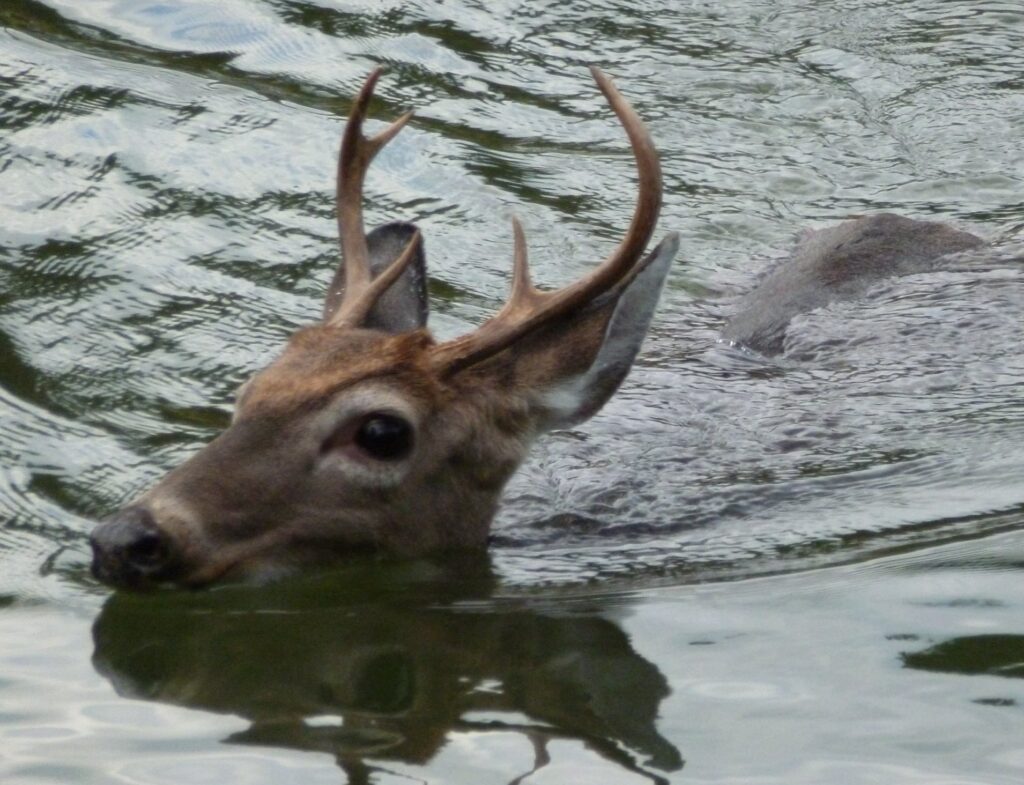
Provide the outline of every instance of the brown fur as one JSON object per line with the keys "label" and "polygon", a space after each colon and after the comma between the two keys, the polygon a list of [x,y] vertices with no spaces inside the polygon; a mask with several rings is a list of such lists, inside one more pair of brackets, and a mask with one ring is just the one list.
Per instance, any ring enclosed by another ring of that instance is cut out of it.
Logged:
{"label": "brown fur", "polygon": [[376,331],[341,328],[318,324],[301,329],[293,335],[281,356],[254,378],[239,401],[237,419],[257,415],[263,416],[284,415],[291,411],[316,407],[344,388],[357,382],[385,375],[398,378],[412,396],[436,404],[442,393],[429,368],[429,349],[435,345],[432,337],[424,330],[398,335],[387,335]]}
{"label": "brown fur", "polygon": [[[524,457],[539,428],[527,388],[505,373],[482,372],[441,381],[431,364],[432,338],[424,331],[398,335],[317,325],[296,332],[280,357],[251,380],[238,402],[238,414],[230,428],[137,501],[156,513],[161,530],[174,542],[180,564],[179,582],[202,584],[228,576],[330,562],[346,551],[367,548],[408,555],[448,548],[483,547],[503,487]],[[324,484],[317,474],[321,436],[314,436],[320,418],[333,409],[344,411],[348,399],[370,398],[359,406],[373,412],[378,397],[390,407],[398,405],[418,422],[416,449],[398,482],[379,482],[342,466],[335,482]]]}

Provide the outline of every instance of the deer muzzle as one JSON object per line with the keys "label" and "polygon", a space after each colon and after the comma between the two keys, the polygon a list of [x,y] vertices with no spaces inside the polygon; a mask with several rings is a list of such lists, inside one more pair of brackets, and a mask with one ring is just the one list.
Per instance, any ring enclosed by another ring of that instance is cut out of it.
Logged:
{"label": "deer muzzle", "polygon": [[179,564],[168,535],[158,527],[152,514],[142,506],[132,506],[124,509],[104,521],[93,531],[90,540],[93,555],[91,569],[96,578],[115,587],[138,589],[174,579],[179,571]]}

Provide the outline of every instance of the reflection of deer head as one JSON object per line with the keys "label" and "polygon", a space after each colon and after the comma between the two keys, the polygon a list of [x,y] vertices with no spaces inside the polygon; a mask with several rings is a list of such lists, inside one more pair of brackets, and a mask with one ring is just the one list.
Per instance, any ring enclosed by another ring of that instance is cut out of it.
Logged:
{"label": "reflection of deer head", "polygon": [[279,358],[242,387],[231,427],[137,500],[97,528],[92,537],[95,575],[115,585],[136,586],[164,580],[196,586],[230,575],[268,574],[336,558],[340,553],[370,549],[410,555],[442,548],[483,546],[502,489],[537,434],[583,421],[596,412],[619,386],[640,347],[677,243],[673,236],[644,258],[661,204],[661,173],[656,153],[642,122],[606,76],[593,68],[595,80],[629,136],[639,171],[639,197],[631,225],[620,245],[589,274],[557,291],[542,292],[531,283],[522,228],[514,223],[515,254],[511,297],[498,314],[470,334],[438,344],[425,329],[427,306],[422,242],[415,226],[393,223],[365,235],[362,205],[363,181],[373,157],[408,122],[409,114],[369,139],[361,131],[378,74],[372,74],[356,100],[343,137],[339,163],[338,212],[343,262],[327,295],[322,323],[296,332]]}
{"label": "reflection of deer head", "polygon": [[[122,694],[246,717],[253,725],[229,741],[331,752],[355,782],[372,760],[427,764],[452,733],[520,733],[536,745],[536,767],[546,764],[548,739],[576,739],[611,763],[659,782],[661,777],[646,767],[671,771],[683,765],[678,752],[655,728],[659,703],[670,692],[660,671],[634,651],[624,633],[608,619],[587,615],[552,616],[478,596],[469,605],[418,588],[396,602],[393,585],[385,597],[323,607],[323,597],[345,595],[344,586],[314,587],[302,597],[290,597],[266,614],[267,591],[168,598],[115,595],[106,604],[94,627],[94,665]],[[335,723],[318,726],[314,718],[326,716]],[[648,758],[642,767],[634,755]]]}

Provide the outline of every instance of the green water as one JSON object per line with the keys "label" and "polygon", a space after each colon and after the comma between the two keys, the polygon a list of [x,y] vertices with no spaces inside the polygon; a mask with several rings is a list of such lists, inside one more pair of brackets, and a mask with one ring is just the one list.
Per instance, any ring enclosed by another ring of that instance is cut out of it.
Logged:
{"label": "green water", "polygon": [[[1015,1],[629,3],[46,0],[0,0],[0,781],[7,783],[786,783],[1018,783],[1024,780],[1024,357],[1024,271],[1012,262],[906,278],[795,321],[786,355],[769,361],[716,342],[731,305],[805,228],[880,209],[951,222],[1013,249],[1024,226],[1024,15]],[[614,245],[628,220],[635,188],[630,152],[586,72],[592,62],[608,71],[648,123],[663,157],[666,191],[660,231],[679,230],[684,246],[643,354],[625,387],[590,424],[545,438],[508,490],[488,558],[462,563],[363,563],[269,587],[112,597],[87,574],[90,526],[210,439],[228,419],[233,391],[295,328],[316,318],[337,257],[332,205],[334,156],[348,101],[373,65],[388,65],[373,117],[417,109],[417,119],[375,163],[368,185],[368,220],[416,219],[426,236],[435,332],[445,337],[470,329],[500,305],[509,277],[512,213],[527,226],[537,279],[552,285],[582,273]]]}

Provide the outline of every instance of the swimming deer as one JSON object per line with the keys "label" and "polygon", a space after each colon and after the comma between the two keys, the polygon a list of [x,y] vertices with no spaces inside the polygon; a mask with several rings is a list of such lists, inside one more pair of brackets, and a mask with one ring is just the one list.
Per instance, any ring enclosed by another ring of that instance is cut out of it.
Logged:
{"label": "swimming deer", "polygon": [[504,486],[540,433],[578,424],[598,411],[623,381],[640,347],[679,241],[673,233],[645,256],[661,207],[662,179],[657,153],[644,125],[610,80],[595,67],[591,73],[629,138],[638,170],[638,198],[631,224],[619,246],[588,275],[558,290],[542,291],[531,282],[523,228],[513,219],[514,252],[511,292],[504,308],[472,333],[440,343],[425,329],[428,308],[423,242],[416,226],[395,222],[364,233],[363,182],[374,156],[410,121],[410,112],[373,137],[362,130],[380,70],[372,72],[355,100],[342,138],[337,177],[337,214],[343,260],[327,293],[321,322],[295,332],[279,357],[240,388],[231,425],[208,445],[92,532],[93,574],[114,586],[143,587],[159,583],[199,586],[227,578],[263,578],[338,559],[344,554],[367,549],[409,556],[450,548],[483,548]]}

